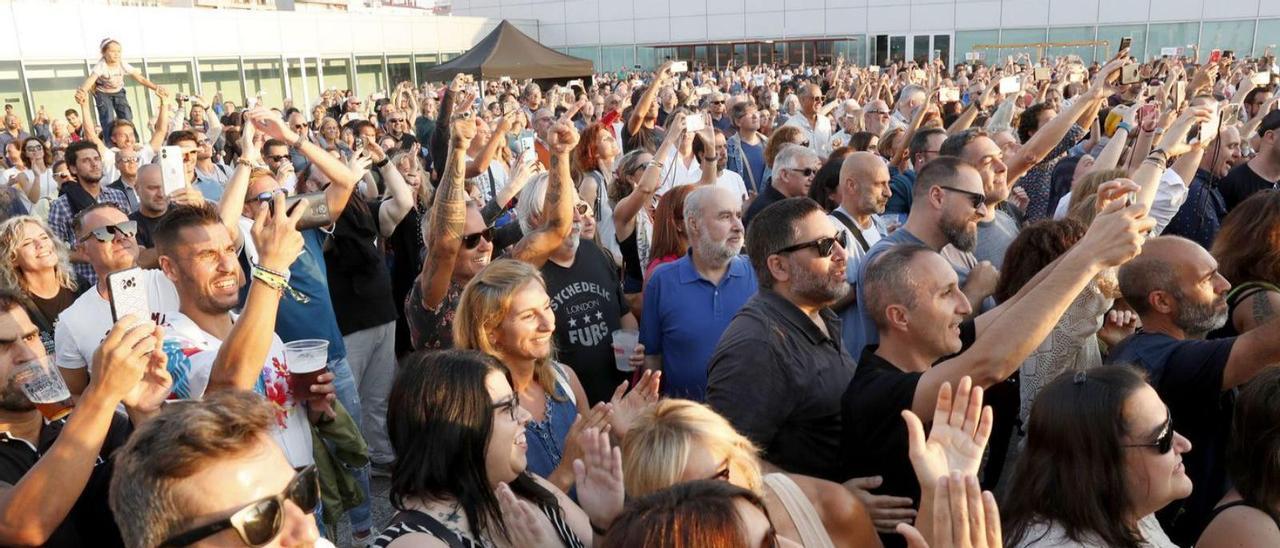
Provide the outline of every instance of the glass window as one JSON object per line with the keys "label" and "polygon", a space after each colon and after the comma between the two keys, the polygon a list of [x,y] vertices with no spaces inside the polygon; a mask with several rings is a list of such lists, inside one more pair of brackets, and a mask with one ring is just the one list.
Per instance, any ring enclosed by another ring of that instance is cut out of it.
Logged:
{"label": "glass window", "polygon": [[[83,82],[87,73],[84,63],[50,64],[25,64],[25,73],[30,91],[32,110],[37,111],[43,106],[47,113],[59,112],[76,105],[75,98],[75,91]],[[133,108],[135,122],[138,118],[139,104],[137,96],[130,96],[128,101]],[[26,112],[19,112],[19,118],[26,118]],[[21,80],[12,80],[20,89]],[[126,85],[131,80],[126,76]],[[29,131],[29,124],[23,126]],[[94,104],[91,98],[90,105]],[[15,109],[19,108],[15,103]]]}
{"label": "glass window", "polygon": [[[1115,26],[1099,26],[1097,32],[1097,40],[1109,42],[1105,45],[1098,45],[1095,49],[1095,61],[1104,62],[1114,57],[1117,52],[1121,38],[1126,37],[1132,38],[1130,51],[1134,57],[1141,58],[1145,55],[1147,38],[1145,25],[1119,25]],[[1150,25],[1154,30],[1158,25]],[[1185,42],[1183,46],[1192,42]]]}
{"label": "glass window", "polygon": [[1264,52],[1265,48],[1271,46],[1272,54],[1276,54],[1277,52],[1274,46],[1279,41],[1280,35],[1280,19],[1259,20],[1256,35],[1256,41],[1253,47],[1253,56],[1260,57]]}
{"label": "glass window", "polygon": [[[290,86],[291,97],[295,98],[294,105],[301,108],[305,105],[309,111],[310,106],[318,102],[321,92],[321,88],[315,59],[305,58],[288,58]],[[304,86],[302,75],[304,63],[306,74],[306,85]]]}
{"label": "glass window", "polygon": [[602,48],[602,55],[604,59],[603,67],[597,70],[610,71],[627,71],[632,70],[637,63],[635,55],[636,53],[635,48],[631,46],[608,46]]}
{"label": "glass window", "polygon": [[923,65],[928,62],[930,54],[930,35],[915,35],[912,40],[912,59],[919,65]]}
{"label": "glass window", "polygon": [[[748,44],[737,44],[733,46],[733,53],[732,62],[737,66],[741,66],[746,63],[747,58]],[[750,45],[751,49],[755,47],[754,45]]]}
{"label": "glass window", "polygon": [[[1048,32],[1048,42],[1055,43],[1090,41],[1094,39],[1094,27],[1085,26],[1083,27],[1070,27],[1050,28]],[[1094,59],[1094,46],[1063,46],[1061,47],[1049,47],[1046,51],[1046,55],[1053,58],[1069,55],[1078,55],[1084,63],[1092,63]]]}
{"label": "glass window", "polygon": [[194,90],[194,75],[191,69],[191,63],[185,60],[175,61],[158,61],[148,60],[146,68],[146,73],[148,78],[158,85],[163,87],[172,93],[191,94]]}
{"label": "glass window", "polygon": [[[1200,39],[1200,50],[1209,51],[1213,49],[1230,50],[1234,52],[1238,58],[1243,58],[1251,50],[1256,22],[1252,20],[1226,21],[1204,22]],[[1267,35],[1274,42],[1276,35]],[[1259,37],[1263,36],[1259,32]]]}
{"label": "glass window", "polygon": [[640,64],[643,70],[654,70],[660,63],[661,56],[659,55],[658,48],[646,47],[638,47],[637,54],[636,64]]}
{"label": "glass window", "polygon": [[412,81],[411,66],[411,58],[407,56],[387,56],[387,71],[391,88],[402,82],[408,81]]}
{"label": "glass window", "polygon": [[933,36],[933,53],[935,58],[940,58],[947,66],[951,66],[951,35],[941,34]]}
{"label": "glass window", "polygon": [[425,74],[427,70],[439,64],[437,61],[437,54],[433,53],[426,53],[424,54],[415,54],[414,59],[419,85],[425,81]]}
{"label": "glass window", "polygon": [[955,36],[955,53],[957,62],[964,60],[967,53],[974,52],[980,53],[981,59],[988,63],[999,57],[999,50],[973,49],[978,46],[993,45],[999,42],[998,30],[980,30],[978,31],[956,31]]}
{"label": "glass window", "polygon": [[284,89],[281,66],[281,61],[277,59],[246,59],[243,61],[246,89],[246,93],[256,98],[265,105],[272,106],[282,106],[284,95]]}
{"label": "glass window", "polygon": [[567,54],[572,56],[590,60],[591,60],[596,68],[600,67],[602,63],[600,48],[598,47],[572,47],[568,49]]}
{"label": "glass window", "polygon": [[[1137,49],[1136,39],[1131,55],[1138,59],[1148,60],[1160,56],[1161,48],[1168,47],[1185,47],[1190,44],[1196,44],[1200,29],[1200,23],[1189,22],[1191,23],[1151,24],[1148,28],[1145,49]],[[1118,47],[1114,42],[1111,48],[1112,56]],[[1250,39],[1245,39],[1242,43],[1247,45]],[[1252,26],[1249,27],[1250,38],[1252,34]]]}
{"label": "glass window", "polygon": [[[21,119],[25,121],[28,117],[22,83],[20,61],[0,61],[0,102],[6,107],[12,107],[13,112]],[[59,116],[68,108],[78,108],[73,102],[65,105],[46,105],[46,111],[50,117]],[[28,124],[24,121],[24,128],[30,129]],[[80,81],[73,85],[79,86]]]}
{"label": "glass window", "polygon": [[387,87],[383,64],[383,58],[379,57],[356,57],[356,81],[357,93],[366,96],[375,93],[385,93]]}
{"label": "glass window", "polygon": [[327,89],[334,89],[345,91],[352,89],[352,83],[350,71],[350,63],[348,59],[344,58],[326,59],[322,61],[324,87]]}
{"label": "glass window", "polygon": [[713,45],[714,55],[714,66],[717,68],[723,67],[728,65],[733,57],[734,53],[733,45],[729,44],[719,44],[714,46]]}
{"label": "glass window", "polygon": [[905,62],[906,56],[906,36],[892,36],[889,40],[889,62]]}
{"label": "glass window", "polygon": [[[1023,44],[1039,44],[1045,42],[1047,37],[1047,31],[1043,28],[1035,28],[1033,29],[1005,29],[1001,31],[1000,43],[1004,45]],[[1035,61],[1041,50],[1033,46],[1015,48],[1001,48],[1000,55],[1001,60],[1011,55],[1015,57],[1025,53]]]}
{"label": "glass window", "polygon": [[242,108],[245,104],[245,92],[241,81],[239,69],[239,61],[235,59],[225,59],[221,60],[199,60],[201,91],[202,96],[210,97],[220,93],[223,101],[230,101]]}

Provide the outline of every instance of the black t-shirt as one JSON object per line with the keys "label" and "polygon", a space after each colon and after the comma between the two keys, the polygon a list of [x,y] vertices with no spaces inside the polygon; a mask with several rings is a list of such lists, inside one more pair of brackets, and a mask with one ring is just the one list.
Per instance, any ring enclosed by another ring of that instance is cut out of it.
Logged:
{"label": "black t-shirt", "polygon": [[1230,211],[1238,204],[1246,199],[1254,193],[1263,190],[1275,188],[1278,181],[1268,181],[1253,171],[1246,161],[1235,167],[1224,177],[1219,182],[1218,188],[1224,200],[1226,209]]}
{"label": "black t-shirt", "polygon": [[1225,452],[1229,436],[1235,397],[1235,390],[1222,390],[1223,374],[1236,338],[1208,340],[1179,340],[1165,334],[1140,332],[1129,337],[1112,349],[1106,360],[1107,364],[1140,366],[1148,373],[1149,381],[1168,407],[1172,418],[1172,427],[1191,442],[1193,450],[1183,455],[1185,469],[1195,488],[1190,497],[1172,503],[1156,514],[1166,533],[1179,546],[1191,546],[1207,524],[1213,508],[1228,490],[1225,468]]}
{"label": "black t-shirt", "polygon": [[389,261],[393,303],[398,311],[396,335],[397,356],[402,355],[412,350],[404,310],[406,298],[414,285],[422,264],[423,245],[420,228],[422,214],[416,206],[406,216],[386,240],[386,251]]}
{"label": "black t-shirt", "polygon": [[748,226],[751,220],[761,211],[770,205],[787,198],[781,192],[771,185],[768,185],[765,190],[754,199],[743,216],[743,224],[744,228]]}
{"label": "black t-shirt", "polygon": [[27,293],[35,310],[28,310],[28,314],[41,331],[40,335],[47,350],[53,349],[52,343],[54,339],[54,330],[59,314],[72,305],[80,293],[60,286],[58,293],[48,300],[31,293]]}
{"label": "black t-shirt", "polygon": [[620,318],[630,310],[622,294],[619,280],[611,259],[591,241],[583,240],[579,245],[572,267],[566,268],[549,261],[541,268],[556,320],[556,347],[558,360],[572,367],[581,382],[590,402],[608,401],[616,387],[627,377],[616,368],[612,345],[612,332],[621,328]]}
{"label": "black t-shirt", "polygon": [[[133,429],[125,416],[116,413],[85,488],[67,516],[43,546],[48,547],[80,547],[85,546],[122,547],[123,543],[120,534],[108,505],[108,491],[112,472],[111,455],[125,443]],[[0,481],[14,486],[34,467],[40,457],[50,450],[66,423],[66,418],[43,425],[36,449],[26,441],[11,437],[7,432],[0,432]]]}
{"label": "black t-shirt", "polygon": [[342,212],[324,246],[329,291],[339,329],[344,336],[363,330],[395,321],[398,317],[397,307],[392,295],[391,280],[384,256],[374,242],[378,237],[377,220],[382,201],[365,204],[356,203],[356,197]]}
{"label": "black t-shirt", "polygon": [[154,241],[152,235],[154,229],[160,218],[161,217],[148,217],[142,214],[140,209],[129,214],[128,218],[133,221],[137,221],[137,228],[136,241],[140,248],[154,248]]}
{"label": "black t-shirt", "polygon": [[649,129],[642,128],[633,135],[630,128],[625,125],[622,129],[623,146],[624,152],[628,152],[638,149],[643,149],[651,153],[654,153],[665,137],[665,133],[656,127]]}

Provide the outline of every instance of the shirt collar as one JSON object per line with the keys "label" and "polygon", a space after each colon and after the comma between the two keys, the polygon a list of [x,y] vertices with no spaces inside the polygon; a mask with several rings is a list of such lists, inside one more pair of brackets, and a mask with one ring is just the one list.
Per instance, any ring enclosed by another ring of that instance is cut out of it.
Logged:
{"label": "shirt collar", "polygon": [[[757,294],[766,306],[775,310],[783,321],[788,322],[806,336],[810,344],[816,345],[829,341],[843,352],[842,344],[839,337],[831,337],[821,331],[808,316],[793,303],[772,289],[760,288]],[[827,327],[828,333],[834,333],[839,334],[841,330],[839,320],[829,308],[822,308],[819,313]]]}
{"label": "shirt collar", "polygon": [[[678,279],[681,284],[685,284],[694,283],[701,280],[709,282],[697,271],[692,258],[692,247],[686,254],[686,255],[677,261]],[[746,275],[746,260],[740,260],[740,256],[736,256],[730,259],[725,275],[721,280],[719,285],[723,285],[728,278],[735,277],[741,277]]]}

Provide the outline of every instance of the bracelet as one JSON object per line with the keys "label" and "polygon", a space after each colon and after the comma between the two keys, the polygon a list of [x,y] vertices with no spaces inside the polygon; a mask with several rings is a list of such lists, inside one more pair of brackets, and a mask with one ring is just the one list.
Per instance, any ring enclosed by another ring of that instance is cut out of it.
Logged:
{"label": "bracelet", "polygon": [[1126,122],[1120,121],[1116,128],[1117,131],[1122,129],[1129,133],[1133,133],[1133,126]]}
{"label": "bracelet", "polygon": [[1157,148],[1148,153],[1147,160],[1154,160],[1166,163],[1168,162],[1168,155],[1163,149]]}
{"label": "bracelet", "polygon": [[286,293],[293,299],[301,304],[307,304],[310,300],[310,298],[289,286],[286,279],[270,270],[255,265],[252,269],[252,278],[281,293]]}
{"label": "bracelet", "polygon": [[290,280],[291,276],[289,272],[282,272],[275,270],[271,269],[260,264],[255,264],[253,268],[259,269],[267,273],[283,279],[286,281]]}
{"label": "bracelet", "polygon": [[262,167],[247,159],[243,158],[238,158],[235,163],[238,166],[243,166],[249,168],[250,170]]}
{"label": "bracelet", "polygon": [[649,167],[656,167],[660,169],[664,167],[663,163],[656,160],[652,160],[646,165],[647,169]]}
{"label": "bracelet", "polygon": [[386,166],[389,162],[389,158],[385,157],[380,161],[373,163],[372,166],[377,169],[380,169]]}

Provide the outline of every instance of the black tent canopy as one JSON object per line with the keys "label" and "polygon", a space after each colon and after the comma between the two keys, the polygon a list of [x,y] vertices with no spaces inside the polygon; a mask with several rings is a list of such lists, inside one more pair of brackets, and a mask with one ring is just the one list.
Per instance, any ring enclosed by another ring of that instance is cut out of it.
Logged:
{"label": "black tent canopy", "polygon": [[509,77],[515,79],[552,79],[589,78],[593,75],[593,61],[563,54],[547,47],[526,35],[504,19],[491,33],[462,55],[443,64],[431,68],[418,77],[426,81],[444,82],[450,80],[458,74],[467,74],[479,79],[495,79],[501,77]]}

